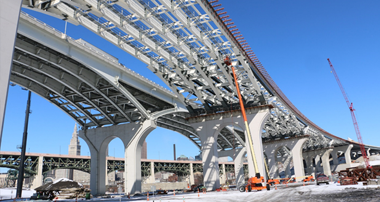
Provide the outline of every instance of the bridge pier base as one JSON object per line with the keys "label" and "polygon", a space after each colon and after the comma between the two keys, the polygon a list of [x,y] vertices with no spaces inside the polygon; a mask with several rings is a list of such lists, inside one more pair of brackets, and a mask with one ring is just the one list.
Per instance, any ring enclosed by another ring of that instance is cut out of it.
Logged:
{"label": "bridge pier base", "polygon": [[244,171],[243,158],[246,153],[246,148],[242,148],[240,151],[236,152],[234,156],[233,156],[235,172],[236,179],[236,183],[237,187],[239,187],[244,184],[245,179],[244,178]]}
{"label": "bridge pier base", "polygon": [[244,173],[243,158],[246,153],[246,149],[245,147],[240,149],[236,149],[225,151],[220,151],[218,154],[219,157],[223,157],[228,156],[232,158],[234,162],[234,170],[236,178],[236,183],[237,187],[244,184]]}
{"label": "bridge pier base", "polygon": [[189,179],[189,185],[191,188],[191,184],[192,186],[195,182],[194,178],[193,163],[190,163],[190,175],[188,181]]}
{"label": "bridge pier base", "polygon": [[308,156],[304,158],[306,162],[306,169],[307,173],[304,174],[309,175],[310,175],[314,176],[315,179],[315,170],[315,169],[313,165],[313,159],[314,157],[309,155]]}
{"label": "bridge pier base", "polygon": [[[272,167],[275,166],[275,157],[278,151],[281,147],[287,147],[290,151],[293,161],[295,176],[297,180],[298,180],[304,176],[304,171],[302,153],[302,149],[303,145],[307,139],[307,137],[304,138],[300,137],[298,138],[292,138],[264,143],[264,151],[268,158],[268,162]],[[267,168],[270,169],[270,177],[275,177],[276,169],[271,169],[271,167]],[[285,170],[286,175],[290,175],[290,168],[288,168],[290,160],[288,158],[289,162],[285,165],[286,167],[286,172]]]}
{"label": "bridge pier base", "polygon": [[113,139],[117,137],[121,139],[124,145],[125,153],[125,193],[130,193],[141,192],[141,149],[146,137],[152,130],[156,128],[156,124],[152,120],[147,120],[140,123],[133,123],[111,126],[79,131],[79,137],[85,140],[90,149],[91,155],[90,189],[93,195],[99,195],[105,193],[106,178],[107,170],[106,152],[108,145]]}
{"label": "bridge pier base", "polygon": [[[235,111],[230,113],[217,114],[213,114],[205,116],[196,117],[189,119],[189,122],[195,129],[199,135],[202,143],[202,157],[203,165],[204,183],[208,191],[209,190],[214,190],[220,186],[218,167],[217,137],[222,129],[229,126],[237,126],[245,131],[245,124],[240,112]],[[256,108],[250,108],[246,110],[247,118],[251,133],[251,137],[253,142],[253,148],[256,158],[259,172],[266,179],[265,173],[262,140],[262,132],[265,122],[270,114],[269,107],[258,107]],[[253,161],[252,160],[251,153],[247,148],[247,157],[248,161],[249,177],[253,177],[256,175]],[[245,133],[246,140],[248,140],[246,131]]]}
{"label": "bridge pier base", "polygon": [[[330,177],[331,176],[331,172],[330,161],[329,159],[331,152],[334,150],[331,148],[328,149],[323,149],[310,151],[306,152],[303,154],[305,158],[305,159],[315,157],[315,163],[316,167],[314,171],[314,167],[313,170],[314,172],[319,173],[321,172]],[[322,167],[320,166],[321,162],[322,160]],[[309,166],[307,162],[308,168]],[[310,170],[310,168],[307,169]]]}
{"label": "bridge pier base", "polygon": [[[332,171],[338,171],[343,170],[349,167],[351,167],[351,150],[353,146],[352,144],[348,145],[338,147],[334,147],[332,153],[331,153],[333,157],[334,163],[334,165]],[[337,153],[339,152],[343,152],[345,157],[345,163],[339,163],[339,158],[338,160]]]}
{"label": "bridge pier base", "polygon": [[202,155],[203,174],[204,180],[204,186],[206,187],[207,191],[211,191],[216,189],[220,187],[219,172],[218,156],[217,147],[217,136],[220,132],[214,129],[215,124],[207,124],[203,123],[202,125],[198,125],[203,128],[199,131],[197,131],[200,137],[201,141],[202,149],[201,147]]}

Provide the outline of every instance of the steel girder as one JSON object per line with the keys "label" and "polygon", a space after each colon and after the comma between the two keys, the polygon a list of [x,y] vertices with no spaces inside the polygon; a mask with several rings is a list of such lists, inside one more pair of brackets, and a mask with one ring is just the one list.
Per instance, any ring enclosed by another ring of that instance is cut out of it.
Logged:
{"label": "steel girder", "polygon": [[[14,169],[19,169],[21,158],[21,156],[19,155],[12,155],[0,154],[0,167],[4,167]],[[25,159],[24,164],[24,168],[25,172],[31,175],[37,174],[38,164],[38,156],[27,156]]]}
{"label": "steel girder", "polygon": [[51,157],[50,157],[43,157],[43,174],[49,171],[59,169],[74,169],[82,171],[89,173],[90,171],[90,159],[72,158]]}
{"label": "steel girder", "polygon": [[76,120],[81,126],[91,126],[114,125],[119,123],[135,121],[140,121],[142,116],[141,111],[134,106],[137,102],[145,109],[152,113],[162,110],[174,107],[172,103],[167,103],[135,88],[121,81],[119,83],[132,97],[125,96],[125,93],[120,92],[120,89],[111,84],[96,73],[92,71],[87,67],[60,53],[19,34],[16,41],[15,54],[12,71],[11,81],[30,89],[35,89],[36,93],[47,99],[60,108]]}

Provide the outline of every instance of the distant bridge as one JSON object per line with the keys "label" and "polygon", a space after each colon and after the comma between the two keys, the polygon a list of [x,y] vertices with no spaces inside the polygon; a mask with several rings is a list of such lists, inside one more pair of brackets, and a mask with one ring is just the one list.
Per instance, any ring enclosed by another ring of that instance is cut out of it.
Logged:
{"label": "distant bridge", "polygon": [[[39,172],[43,175],[50,171],[58,169],[73,169],[82,171],[88,173],[91,171],[91,158],[88,156],[76,156],[62,155],[38,153],[27,153],[25,163],[24,161],[25,168],[25,172],[32,176],[38,175]],[[152,180],[147,182],[154,182],[154,174],[160,172],[171,172],[181,176],[185,176],[188,180],[190,184],[194,184],[194,173],[203,171],[202,161],[153,160],[143,159],[141,161],[141,176]],[[10,152],[0,151],[0,167],[15,169],[19,168],[21,159],[20,152]],[[110,173],[114,171],[119,171],[124,172],[124,168],[125,162],[123,158],[107,157],[107,173]],[[234,172],[234,162],[220,162],[219,165],[220,177],[225,180],[226,173]],[[244,166],[245,174],[248,174],[248,167],[246,163]]]}

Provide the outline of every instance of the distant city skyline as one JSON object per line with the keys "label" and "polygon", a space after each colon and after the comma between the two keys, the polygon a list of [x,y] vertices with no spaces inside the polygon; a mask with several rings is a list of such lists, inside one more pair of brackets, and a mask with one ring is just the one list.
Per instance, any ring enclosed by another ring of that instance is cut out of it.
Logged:
{"label": "distant city skyline", "polygon": [[[371,145],[380,145],[380,137],[376,129],[377,121],[375,117],[380,111],[375,102],[380,98],[377,88],[380,84],[380,80],[376,77],[380,74],[380,39],[380,27],[376,26],[380,20],[379,8],[380,2],[372,0],[361,2],[351,0],[345,1],[330,1],[324,0],[316,2],[291,0],[290,1],[235,1],[220,0],[235,24],[273,79],[293,104],[307,117],[313,122],[330,133],[345,139],[350,138],[357,141],[355,132],[349,112],[334,77],[331,73],[326,59],[330,58],[350,99],[354,104],[364,143]],[[72,131],[75,121],[46,100],[33,93],[28,135],[27,152],[61,154],[68,154],[67,146],[70,142]],[[6,111],[1,151],[19,151],[16,147],[21,144],[27,93],[18,86],[10,86]],[[148,146],[148,159],[158,159],[169,160],[173,159],[173,152],[172,145],[176,144],[177,156],[184,155],[188,157],[194,157],[199,154],[199,149],[190,140],[176,132],[157,127],[146,139]],[[140,61],[83,27],[67,24],[67,34],[76,39],[81,38],[98,47],[117,58],[129,68],[162,86],[168,87]],[[63,32],[65,25],[64,21],[23,8],[22,10]],[[124,157],[124,147],[120,139],[113,139],[109,145],[109,156]],[[87,144],[80,138],[82,155],[90,155]]]}

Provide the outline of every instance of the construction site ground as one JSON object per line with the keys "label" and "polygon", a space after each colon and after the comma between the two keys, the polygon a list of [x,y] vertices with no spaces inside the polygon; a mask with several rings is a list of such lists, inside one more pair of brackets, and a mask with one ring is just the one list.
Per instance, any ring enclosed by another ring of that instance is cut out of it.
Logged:
{"label": "construction site ground", "polygon": [[[313,202],[321,202],[332,201],[337,202],[378,201],[380,200],[380,185],[370,185],[366,186],[360,185],[351,185],[341,186],[336,183],[331,183],[328,185],[323,184],[318,186],[314,183],[306,184],[304,187],[302,183],[294,183],[290,184],[277,186],[277,191],[274,187],[269,191],[265,190],[256,192],[241,192],[234,190],[215,192],[199,193],[199,198],[197,193],[176,193],[174,196],[173,192],[169,192],[169,194],[155,196],[149,195],[149,201],[164,202],[193,202],[197,201],[208,202],[240,202],[244,201],[255,202],[285,202],[289,201],[294,202],[302,201]],[[125,196],[119,195],[111,195],[112,198],[93,198],[87,201],[117,202],[126,201],[147,201],[147,195],[134,196],[129,199]],[[11,197],[11,189],[0,189],[0,195],[3,200]],[[85,201],[84,197],[76,199],[56,200],[59,202],[66,202]],[[23,199],[32,194],[33,190],[23,190]],[[15,190],[12,191],[14,195]]]}

